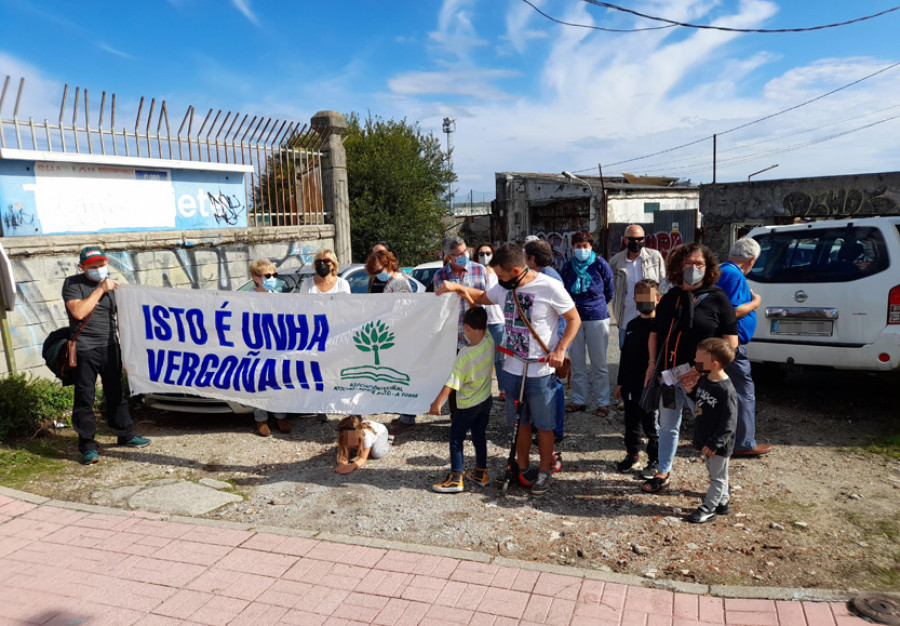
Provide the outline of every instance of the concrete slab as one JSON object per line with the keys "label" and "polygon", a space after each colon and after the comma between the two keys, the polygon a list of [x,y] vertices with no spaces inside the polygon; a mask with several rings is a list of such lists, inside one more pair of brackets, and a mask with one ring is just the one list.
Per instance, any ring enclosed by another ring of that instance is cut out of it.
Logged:
{"label": "concrete slab", "polygon": [[96,504],[107,506],[115,506],[169,514],[170,515],[201,516],[222,506],[243,500],[240,496],[185,480],[166,479],[93,492],[92,498]]}

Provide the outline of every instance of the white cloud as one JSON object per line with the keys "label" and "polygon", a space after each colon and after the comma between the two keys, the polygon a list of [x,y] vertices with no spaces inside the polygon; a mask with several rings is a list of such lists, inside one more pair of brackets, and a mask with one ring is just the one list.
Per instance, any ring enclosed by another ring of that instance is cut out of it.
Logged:
{"label": "white cloud", "polygon": [[388,85],[393,93],[404,96],[436,94],[449,95],[465,95],[480,99],[510,98],[508,94],[490,84],[491,80],[514,77],[518,72],[497,69],[493,70],[486,69],[474,71],[410,72],[388,80]]}
{"label": "white cloud", "polygon": [[250,6],[250,0],[231,0],[232,5],[252,23],[258,26],[259,24],[259,20],[253,11]]}
{"label": "white cloud", "polygon": [[[516,53],[521,54],[525,52],[528,42],[537,39],[544,39],[550,36],[546,31],[529,28],[529,24],[536,13],[533,8],[522,2],[515,2],[510,8],[506,15],[506,33],[503,37],[511,46]],[[545,4],[542,0],[536,0],[532,3],[540,8]]]}
{"label": "white cloud", "polygon": [[102,50],[113,55],[130,60],[135,58],[129,54],[115,48],[103,42],[97,42],[97,46]]}
{"label": "white cloud", "polygon": [[12,118],[19,86],[20,77],[25,79],[18,116],[21,120],[30,117],[40,121],[44,119],[55,120],[59,115],[59,106],[63,89],[62,83],[47,77],[38,68],[0,50],[0,82],[5,81],[6,76],[10,77],[5,100],[0,115],[5,119]]}

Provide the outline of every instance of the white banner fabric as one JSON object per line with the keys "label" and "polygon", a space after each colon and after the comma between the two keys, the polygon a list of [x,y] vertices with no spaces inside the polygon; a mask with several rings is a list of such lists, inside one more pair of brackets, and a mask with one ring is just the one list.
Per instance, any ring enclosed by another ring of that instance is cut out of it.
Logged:
{"label": "white banner fabric", "polygon": [[122,285],[116,290],[123,361],[132,394],[155,392],[181,393],[232,401],[274,412],[307,413],[425,413],[448,378],[456,353],[459,301],[456,295],[400,294],[314,295],[207,291]]}

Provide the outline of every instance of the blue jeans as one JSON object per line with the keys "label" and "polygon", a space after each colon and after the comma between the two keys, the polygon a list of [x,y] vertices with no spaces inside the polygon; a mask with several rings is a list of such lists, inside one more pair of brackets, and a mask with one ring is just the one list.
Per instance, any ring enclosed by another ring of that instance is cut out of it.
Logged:
{"label": "blue jeans", "polygon": [[[521,425],[533,424],[538,430],[554,430],[556,423],[555,405],[557,388],[555,380],[558,380],[554,373],[540,377],[530,377],[526,379],[524,396],[526,405],[521,420]],[[519,397],[522,376],[503,371],[501,379],[501,388],[505,391],[507,398],[505,405],[507,423],[510,428],[515,427],[516,413],[516,402]]]}
{"label": "blue jeans", "polygon": [[756,408],[754,383],[751,374],[751,364],[748,359],[746,347],[742,344],[737,350],[734,361],[724,369],[731,380],[736,392],[738,400],[738,408],[737,423],[735,435],[735,450],[753,450],[757,444],[755,437],[755,412]]}
{"label": "blue jeans", "polygon": [[[499,347],[503,345],[505,323],[500,323],[498,324],[489,324],[487,328],[494,342],[495,347]],[[502,369],[503,371],[504,357],[505,355],[499,351],[495,350],[494,361],[495,374],[499,385]]]}
{"label": "blue jeans", "polygon": [[663,393],[660,398],[659,419],[659,464],[658,473],[667,474],[671,471],[679,440],[682,412],[685,402],[693,412],[694,407],[693,403],[687,395],[680,381],[672,388],[667,388],[674,391],[675,407],[671,408],[665,407],[667,386],[663,386]]}
{"label": "blue jeans", "polygon": [[[571,345],[569,353],[571,360],[572,371],[571,382],[573,403],[579,405],[589,404],[590,396],[590,387],[593,386],[594,398],[598,406],[608,406],[610,399],[610,381],[607,363],[607,351],[609,339],[609,319],[601,320],[593,320],[583,321]],[[590,356],[590,372],[587,370],[586,355]]]}
{"label": "blue jeans", "polygon": [[487,468],[487,453],[486,430],[488,424],[493,398],[489,397],[476,406],[464,409],[456,408],[451,417],[450,438],[449,447],[452,472],[463,472],[463,449],[467,432],[471,430],[471,439],[475,450],[476,462],[476,468]]}
{"label": "blue jeans", "polygon": [[556,389],[554,398],[555,404],[555,423],[554,434],[555,438],[559,438],[563,437],[565,428],[565,388],[562,380],[555,376],[556,380]]}

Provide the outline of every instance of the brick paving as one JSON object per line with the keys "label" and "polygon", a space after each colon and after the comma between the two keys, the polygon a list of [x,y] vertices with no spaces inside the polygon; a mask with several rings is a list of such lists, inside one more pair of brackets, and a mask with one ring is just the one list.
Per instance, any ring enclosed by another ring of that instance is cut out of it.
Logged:
{"label": "brick paving", "polygon": [[34,504],[12,495],[0,495],[0,625],[44,624],[52,626],[71,624],[165,626],[177,624],[236,625],[327,625],[380,624],[387,626],[469,624],[489,625],[682,626],[697,624],[772,626],[850,626],[868,623],[848,613],[845,603],[713,597],[600,580],[545,571],[533,563],[518,567],[392,549],[352,545],[310,538],[171,521],[160,515],[130,511],[99,513],[95,506],[77,510],[48,503]]}

